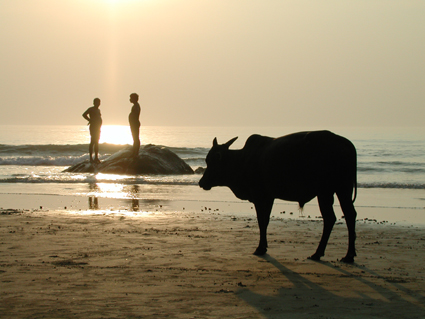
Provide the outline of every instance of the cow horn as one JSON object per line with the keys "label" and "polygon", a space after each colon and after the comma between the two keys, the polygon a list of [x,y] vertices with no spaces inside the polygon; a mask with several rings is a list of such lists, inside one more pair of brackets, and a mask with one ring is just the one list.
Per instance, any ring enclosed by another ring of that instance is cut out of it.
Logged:
{"label": "cow horn", "polygon": [[236,137],[230,140],[226,143],[224,145],[228,148],[233,144],[238,137]]}
{"label": "cow horn", "polygon": [[213,141],[213,147],[218,146],[217,138],[215,137]]}

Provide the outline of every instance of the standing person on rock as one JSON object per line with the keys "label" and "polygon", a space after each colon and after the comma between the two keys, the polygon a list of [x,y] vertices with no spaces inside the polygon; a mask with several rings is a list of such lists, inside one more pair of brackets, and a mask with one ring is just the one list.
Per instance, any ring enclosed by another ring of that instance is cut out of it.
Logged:
{"label": "standing person on rock", "polygon": [[[94,105],[86,110],[82,115],[88,122],[91,139],[89,147],[90,161],[92,163],[101,163],[98,157],[99,147],[99,142],[102,123],[101,113],[99,108],[101,103],[100,98],[96,98],[92,101]],[[93,157],[93,152],[94,154],[94,160]]]}
{"label": "standing person on rock", "polygon": [[138,156],[138,155],[140,147],[140,140],[139,136],[140,128],[140,121],[139,119],[141,110],[140,106],[138,102],[139,97],[137,93],[132,93],[130,96],[130,102],[133,103],[130,114],[129,115],[129,122],[132,135],[133,139],[133,149],[132,156],[135,160]]}

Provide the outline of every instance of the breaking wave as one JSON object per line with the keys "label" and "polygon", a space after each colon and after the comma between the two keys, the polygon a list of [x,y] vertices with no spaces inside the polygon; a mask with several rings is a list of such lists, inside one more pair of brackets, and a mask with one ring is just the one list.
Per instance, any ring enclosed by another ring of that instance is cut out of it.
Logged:
{"label": "breaking wave", "polygon": [[[88,183],[87,176],[76,177],[75,175],[62,173],[65,168],[89,159],[87,144],[64,145],[47,144],[43,145],[12,145],[0,144],[0,164],[4,173],[0,178],[0,183]],[[414,189],[425,189],[425,164],[422,160],[422,156],[415,156],[397,157],[387,160],[385,156],[367,156],[360,151],[358,159],[358,188]],[[190,177],[184,176],[170,178],[165,176],[157,177],[135,176],[127,176],[117,177],[113,180],[104,179],[96,182],[131,184],[155,184],[184,185],[197,185],[200,176],[196,174]],[[210,148],[198,147],[167,147],[194,169],[207,166],[204,160]],[[104,159],[130,145],[100,144],[100,160]],[[31,173],[25,173],[27,169]]]}
{"label": "breaking wave", "polygon": [[[0,144],[0,165],[31,166],[71,166],[83,161],[89,159],[88,150],[88,145],[84,144],[68,145],[8,145]],[[205,159],[208,149],[204,148],[199,148],[169,147],[169,149],[175,153],[191,166],[196,167],[201,166],[205,164]],[[104,159],[130,145],[100,144],[100,160]]]}

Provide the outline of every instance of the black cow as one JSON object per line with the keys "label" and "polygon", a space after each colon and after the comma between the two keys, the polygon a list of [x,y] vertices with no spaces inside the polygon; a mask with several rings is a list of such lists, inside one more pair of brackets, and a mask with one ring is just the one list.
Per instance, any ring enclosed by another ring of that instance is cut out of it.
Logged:
{"label": "black cow", "polygon": [[242,150],[229,150],[230,145],[238,138],[234,138],[224,144],[219,145],[215,137],[213,145],[206,158],[207,167],[198,185],[207,191],[216,186],[228,186],[239,199],[250,201],[255,205],[260,232],[260,241],[254,255],[264,255],[267,250],[267,229],[273,204],[275,198],[298,202],[301,208],[308,202],[317,196],[324,224],[322,237],[315,253],[309,259],[319,260],[324,254],[329,237],[336,219],[333,207],[335,192],[339,200],[347,225],[349,237],[348,253],[341,261],[349,263],[354,262],[355,250],[355,223],[357,214],[353,204],[357,193],[357,158],[355,146],[347,139],[328,131],[311,131],[294,133],[278,138],[274,138],[258,135],[253,135],[248,138]]}

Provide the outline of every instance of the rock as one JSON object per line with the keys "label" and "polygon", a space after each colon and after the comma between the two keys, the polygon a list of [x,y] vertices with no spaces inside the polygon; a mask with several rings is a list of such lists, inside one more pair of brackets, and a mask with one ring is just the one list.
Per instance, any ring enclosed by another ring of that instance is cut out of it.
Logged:
{"label": "rock", "polygon": [[202,174],[204,173],[206,169],[203,167],[197,167],[199,168],[195,169],[194,173],[197,174]]}
{"label": "rock", "polygon": [[66,169],[64,172],[96,172],[115,174],[128,174],[132,175],[153,174],[175,175],[182,174],[194,174],[193,169],[177,155],[165,147],[150,144],[140,147],[138,158],[134,160],[132,157],[132,147],[129,146],[124,149],[117,152],[98,164],[93,164],[88,161],[81,162]]}

